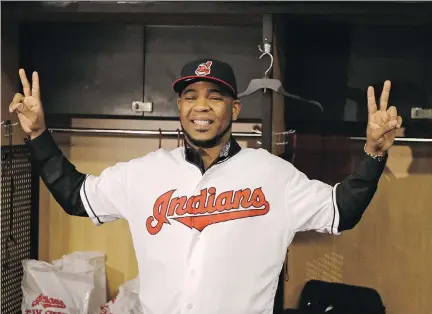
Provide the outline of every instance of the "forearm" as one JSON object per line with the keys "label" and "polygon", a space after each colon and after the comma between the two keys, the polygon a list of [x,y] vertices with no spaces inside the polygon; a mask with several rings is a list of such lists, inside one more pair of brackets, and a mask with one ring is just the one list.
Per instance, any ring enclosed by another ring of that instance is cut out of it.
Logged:
{"label": "forearm", "polygon": [[341,182],[336,188],[336,202],[339,212],[340,220],[338,229],[341,231],[351,229],[359,222],[364,212],[369,205],[377,189],[378,183],[384,169],[387,159],[387,155],[383,161],[379,161],[365,154],[363,159],[356,169],[354,173]]}
{"label": "forearm", "polygon": [[46,130],[44,133],[32,140],[27,140],[26,142],[30,150],[32,158],[37,168],[39,174],[41,178],[54,198],[65,211],[67,213],[71,215],[84,217],[88,216],[81,201],[80,190],[82,184],[86,177],[86,175],[77,171],[74,165],[69,162],[55,143],[50,133]]}

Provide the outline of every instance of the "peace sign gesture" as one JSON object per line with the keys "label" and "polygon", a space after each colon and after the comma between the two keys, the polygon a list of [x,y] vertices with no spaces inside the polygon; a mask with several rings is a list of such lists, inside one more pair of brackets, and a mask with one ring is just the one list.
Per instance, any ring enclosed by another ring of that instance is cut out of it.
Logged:
{"label": "peace sign gesture", "polygon": [[384,84],[383,90],[380,99],[380,107],[378,110],[373,87],[370,85],[367,91],[368,107],[367,142],[365,148],[367,152],[373,155],[378,155],[383,156],[392,145],[395,139],[396,129],[400,128],[402,124],[402,118],[397,115],[396,107],[392,106],[388,108],[388,103],[391,86],[391,82],[387,80]]}
{"label": "peace sign gesture", "polygon": [[23,69],[19,69],[19,74],[23,89],[24,96],[20,93],[16,93],[9,107],[9,112],[16,112],[21,125],[24,131],[33,139],[43,133],[46,128],[43,110],[40,95],[39,77],[37,72],[33,72],[32,77],[32,87],[30,84]]}

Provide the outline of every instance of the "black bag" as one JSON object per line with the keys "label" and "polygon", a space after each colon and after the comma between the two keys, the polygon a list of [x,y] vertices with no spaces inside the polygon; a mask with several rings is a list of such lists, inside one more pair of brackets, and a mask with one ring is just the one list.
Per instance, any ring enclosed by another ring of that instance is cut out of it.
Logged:
{"label": "black bag", "polygon": [[299,309],[308,314],[386,314],[386,309],[378,292],[371,288],[337,283],[333,283],[315,280],[307,282],[301,294],[299,304]]}

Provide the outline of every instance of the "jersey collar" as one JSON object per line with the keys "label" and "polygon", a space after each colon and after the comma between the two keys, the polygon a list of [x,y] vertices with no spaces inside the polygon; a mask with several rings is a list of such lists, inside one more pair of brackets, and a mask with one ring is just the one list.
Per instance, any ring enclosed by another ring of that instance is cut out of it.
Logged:
{"label": "jersey collar", "polygon": [[[231,136],[229,141],[223,148],[220,153],[218,158],[215,161],[207,170],[214,165],[225,161],[237,154],[241,150],[240,146],[233,136]],[[192,147],[185,140],[185,157],[187,161],[193,164],[198,167],[203,174],[205,172],[204,168],[204,164],[202,159],[198,151]]]}

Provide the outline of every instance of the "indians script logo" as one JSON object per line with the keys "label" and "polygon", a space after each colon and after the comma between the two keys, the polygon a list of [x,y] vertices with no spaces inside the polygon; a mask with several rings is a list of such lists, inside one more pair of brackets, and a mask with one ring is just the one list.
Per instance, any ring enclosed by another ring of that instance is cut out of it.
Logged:
{"label": "indians script logo", "polygon": [[211,70],[212,61],[208,61],[205,63],[201,63],[197,68],[195,71],[196,75],[201,76],[205,76],[209,74],[210,74]]}
{"label": "indians script logo", "polygon": [[153,235],[157,234],[162,228],[164,224],[170,224],[169,218],[177,221],[191,228],[194,228],[200,232],[209,225],[239,219],[264,215],[268,213],[270,206],[261,188],[252,189],[245,189],[234,191],[227,191],[216,195],[216,188],[210,187],[211,188],[201,190],[199,195],[188,197],[184,196],[176,197],[172,197],[176,190],[170,190],[161,195],[156,201],[153,208],[153,215],[147,218],[146,225],[148,232]]}
{"label": "indians script logo", "polygon": [[66,308],[66,306],[62,300],[54,298],[51,298],[42,294],[40,294],[32,303],[32,307],[34,307],[38,305],[42,305],[43,308],[49,308],[47,307],[54,308]]}

